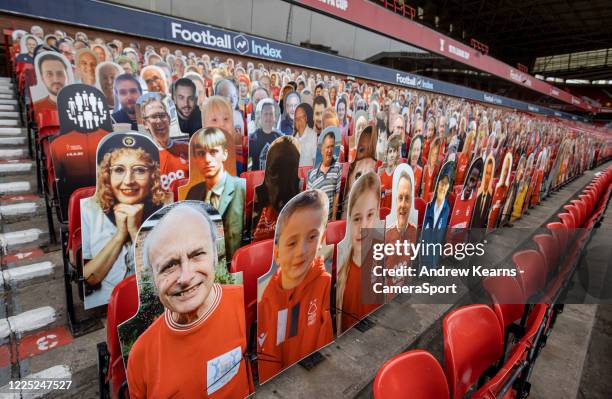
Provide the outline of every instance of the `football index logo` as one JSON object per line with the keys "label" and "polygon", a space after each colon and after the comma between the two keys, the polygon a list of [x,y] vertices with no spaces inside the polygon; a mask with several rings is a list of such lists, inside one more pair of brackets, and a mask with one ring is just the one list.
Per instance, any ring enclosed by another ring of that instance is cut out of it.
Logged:
{"label": "football index logo", "polygon": [[249,43],[247,39],[242,35],[238,35],[233,38],[233,41],[234,49],[243,55],[249,52]]}

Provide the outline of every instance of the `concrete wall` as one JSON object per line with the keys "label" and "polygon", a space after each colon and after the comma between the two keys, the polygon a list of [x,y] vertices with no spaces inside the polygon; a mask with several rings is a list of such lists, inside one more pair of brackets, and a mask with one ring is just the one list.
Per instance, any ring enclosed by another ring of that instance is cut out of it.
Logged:
{"label": "concrete wall", "polygon": [[411,46],[306,9],[281,0],[114,0],[112,2],[212,25],[298,45],[303,42],[327,46],[336,51],[339,55],[361,60],[366,59],[381,52],[390,51],[425,52]]}

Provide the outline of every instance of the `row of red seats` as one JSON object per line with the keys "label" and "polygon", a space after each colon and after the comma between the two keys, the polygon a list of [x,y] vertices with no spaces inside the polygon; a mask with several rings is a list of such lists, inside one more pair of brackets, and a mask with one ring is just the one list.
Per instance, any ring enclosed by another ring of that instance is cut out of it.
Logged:
{"label": "row of red seats", "polygon": [[[461,307],[448,314],[443,322],[445,368],[443,369],[433,355],[423,350],[414,350],[395,356],[383,365],[376,377],[373,388],[375,398],[443,399],[447,398],[460,399],[471,390],[476,390],[470,397],[482,399],[522,397],[529,389],[528,377],[538,354],[553,326],[556,316],[563,309],[556,302],[570,282],[579,262],[581,253],[597,223],[605,211],[612,188],[612,166],[589,183],[578,197],[563,207],[566,211],[558,214],[560,221],[546,224],[550,234],[538,234],[532,238],[538,250],[526,250],[515,253],[512,258],[515,265],[521,272],[517,278],[507,277],[491,277],[484,280],[483,285],[495,303],[491,306],[479,304]],[[518,336],[518,340],[513,346],[508,345],[510,333]],[[526,305],[535,294],[540,300],[534,305]],[[483,384],[477,384],[487,373],[490,378]],[[492,367],[497,371],[493,374],[488,373]]]}

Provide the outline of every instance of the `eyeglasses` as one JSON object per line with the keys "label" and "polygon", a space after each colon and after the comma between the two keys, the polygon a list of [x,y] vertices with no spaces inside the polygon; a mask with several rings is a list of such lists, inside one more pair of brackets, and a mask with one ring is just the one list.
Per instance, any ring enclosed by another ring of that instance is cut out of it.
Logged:
{"label": "eyeglasses", "polygon": [[122,165],[116,165],[114,166],[110,166],[109,169],[112,178],[124,179],[128,169],[129,169],[132,177],[136,180],[142,180],[146,179],[149,172],[149,168],[145,166],[141,165],[132,166],[131,168],[128,168]]}
{"label": "eyeglasses", "polygon": [[151,115],[150,115],[144,118],[147,120],[161,120],[159,121],[165,120],[169,117],[167,113],[159,113]]}

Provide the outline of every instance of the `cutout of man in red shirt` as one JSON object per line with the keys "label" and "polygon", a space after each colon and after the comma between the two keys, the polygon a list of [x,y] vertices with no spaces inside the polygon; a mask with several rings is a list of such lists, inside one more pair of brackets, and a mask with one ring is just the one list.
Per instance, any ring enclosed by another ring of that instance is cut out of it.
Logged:
{"label": "cutout of man in red shirt", "polygon": [[331,277],[318,253],[325,239],[329,202],[325,193],[317,189],[302,192],[287,203],[280,213],[275,233],[274,262],[270,272],[258,280],[258,321],[257,346],[259,355],[258,366],[260,382],[265,382],[286,368],[333,341],[333,328],[330,309]]}
{"label": "cutout of man in red shirt", "polygon": [[[127,373],[131,398],[246,398],[253,389],[248,364],[245,359],[246,335],[242,286],[220,285],[214,282],[217,259],[215,225],[204,211],[187,204],[180,204],[171,209],[157,224],[144,240],[142,255],[144,267],[151,269],[156,292],[165,309],[164,313],[138,338],[131,350],[128,362]],[[180,234],[181,230],[190,234]]]}

